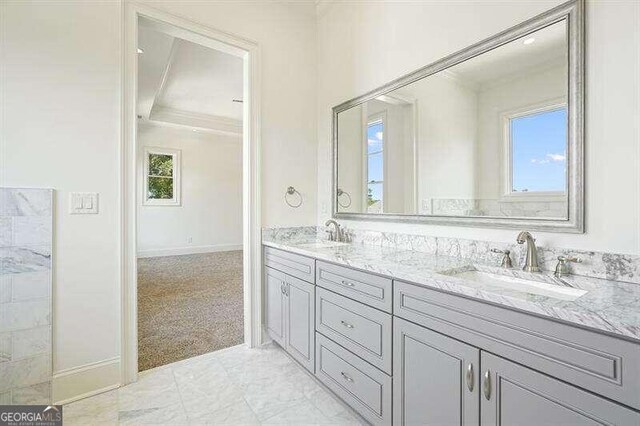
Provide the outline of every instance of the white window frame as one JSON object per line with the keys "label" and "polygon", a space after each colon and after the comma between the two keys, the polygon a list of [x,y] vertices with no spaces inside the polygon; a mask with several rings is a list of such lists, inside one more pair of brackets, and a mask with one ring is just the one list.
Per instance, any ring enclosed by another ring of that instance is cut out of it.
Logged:
{"label": "white window frame", "polygon": [[[181,206],[181,150],[157,147],[144,147],[144,154],[143,177],[143,204],[150,206]],[[173,170],[172,174],[173,184],[173,198],[169,199],[155,199],[149,198],[149,159],[150,155],[168,155],[172,156],[172,160]]]}
{"label": "white window frame", "polygon": [[381,122],[383,127],[383,148],[382,152],[383,160],[383,172],[382,189],[381,211],[384,212],[385,199],[387,198],[387,187],[386,183],[387,173],[387,154],[388,150],[386,148],[388,131],[387,128],[387,111],[383,109],[383,111],[369,115],[364,113],[363,118],[363,149],[362,153],[363,163],[363,206],[368,212],[368,187],[369,183],[368,176],[368,159],[369,155],[368,150],[368,128],[371,123]]}
{"label": "white window frame", "polygon": [[503,192],[503,201],[516,201],[524,199],[546,201],[563,200],[567,197],[569,177],[568,176],[568,167],[565,176],[565,191],[513,191],[513,172],[511,122],[512,119],[534,114],[556,110],[569,107],[565,98],[558,98],[520,108],[515,110],[511,110],[502,114],[504,163]]}

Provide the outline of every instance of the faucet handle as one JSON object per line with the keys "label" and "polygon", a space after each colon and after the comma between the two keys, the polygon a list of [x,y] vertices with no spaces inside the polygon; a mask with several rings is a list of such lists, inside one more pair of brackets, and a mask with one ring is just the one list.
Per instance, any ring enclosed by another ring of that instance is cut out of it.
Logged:
{"label": "faucet handle", "polygon": [[328,235],[328,237],[329,241],[335,241],[335,233],[334,231],[330,229],[326,229],[325,231]]}
{"label": "faucet handle", "polygon": [[558,256],[558,262],[555,269],[554,276],[560,277],[566,275],[570,273],[568,263],[581,263],[583,259],[573,256],[564,256],[560,255],[562,256]]}
{"label": "faucet handle", "polygon": [[566,263],[566,262],[581,263],[582,261],[582,259],[578,257],[572,256],[562,256],[562,255],[557,258],[559,262]]}
{"label": "faucet handle", "polygon": [[496,248],[492,248],[490,251],[493,253],[502,254],[504,255],[501,262],[501,266],[505,268],[512,268],[512,262],[510,256],[510,250],[501,250]]}
{"label": "faucet handle", "polygon": [[352,236],[353,234],[347,227],[343,226],[341,230],[342,234],[343,240],[342,242],[349,243],[352,241]]}

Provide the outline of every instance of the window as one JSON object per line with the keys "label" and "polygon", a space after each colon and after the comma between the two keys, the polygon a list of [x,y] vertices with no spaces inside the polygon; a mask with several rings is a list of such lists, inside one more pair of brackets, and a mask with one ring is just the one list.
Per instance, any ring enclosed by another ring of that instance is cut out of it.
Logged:
{"label": "window", "polygon": [[144,181],[144,204],[149,205],[180,205],[180,151],[160,148],[145,148]]}
{"label": "window", "polygon": [[384,183],[384,121],[382,117],[377,117],[368,121],[367,126],[366,175],[367,213],[383,213]]}
{"label": "window", "polygon": [[509,152],[507,168],[506,195],[560,195],[566,193],[567,175],[567,109],[565,105],[558,104],[507,116],[505,133]]}

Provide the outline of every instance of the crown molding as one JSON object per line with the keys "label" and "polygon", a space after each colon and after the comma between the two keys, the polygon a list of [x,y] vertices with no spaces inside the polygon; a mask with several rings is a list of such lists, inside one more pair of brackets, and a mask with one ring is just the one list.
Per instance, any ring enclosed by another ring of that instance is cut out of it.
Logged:
{"label": "crown molding", "polygon": [[234,119],[230,118],[180,110],[155,105],[152,110],[149,116],[149,120],[153,122],[166,123],[174,126],[189,127],[189,128],[231,135],[242,135],[243,126],[241,120]]}

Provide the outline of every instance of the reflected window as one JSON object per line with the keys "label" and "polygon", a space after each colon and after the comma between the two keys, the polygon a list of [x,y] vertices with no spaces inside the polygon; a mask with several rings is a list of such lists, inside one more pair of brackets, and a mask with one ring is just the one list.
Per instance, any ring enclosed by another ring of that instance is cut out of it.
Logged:
{"label": "reflected window", "polygon": [[377,117],[368,121],[367,126],[366,179],[367,213],[381,213],[383,210],[384,194],[384,139],[385,125],[382,117]]}
{"label": "reflected window", "polygon": [[508,166],[510,170],[507,184],[507,195],[548,194],[562,194],[566,193],[567,171],[567,108],[563,105],[555,105],[509,116],[506,123],[506,131],[508,147],[510,153]]}

